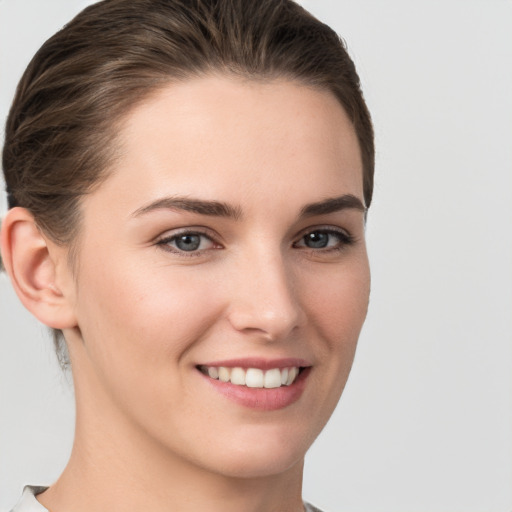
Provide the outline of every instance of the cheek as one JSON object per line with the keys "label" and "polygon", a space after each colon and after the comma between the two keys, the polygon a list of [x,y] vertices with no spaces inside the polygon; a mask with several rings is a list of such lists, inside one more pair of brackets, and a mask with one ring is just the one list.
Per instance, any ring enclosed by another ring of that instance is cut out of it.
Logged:
{"label": "cheek", "polygon": [[354,351],[360,331],[366,317],[368,307],[370,286],[370,276],[367,258],[361,258],[332,271],[327,268],[324,276],[313,276],[312,282],[305,284],[309,290],[307,307],[311,322],[317,327],[326,343],[327,351]]}
{"label": "cheek", "polygon": [[337,266],[326,266],[314,274],[303,272],[300,292],[303,299],[303,306],[308,318],[308,326],[305,335],[308,342],[315,345],[315,355],[319,366],[317,371],[313,371],[310,376],[311,388],[316,391],[311,395],[310,414],[317,419],[313,426],[311,441],[317,436],[331,415],[337,404],[347,381],[352,365],[360,332],[366,316],[369,298],[370,276],[367,258],[365,254]]}
{"label": "cheek", "polygon": [[100,364],[114,368],[123,361],[124,366],[140,369],[142,364],[155,369],[172,359],[178,359],[204,335],[219,316],[220,305],[213,288],[205,282],[205,276],[201,276],[182,269],[160,268],[152,272],[143,269],[124,266],[117,261],[116,265],[107,263],[89,273],[85,270],[81,277],[79,322],[84,340]]}
{"label": "cheek", "polygon": [[194,401],[184,380],[191,365],[188,355],[192,349],[206,337],[219,316],[219,301],[212,287],[205,286],[204,276],[189,276],[190,272],[177,272],[173,269],[164,267],[153,273],[125,267],[118,262],[118,266],[104,265],[111,272],[97,272],[87,276],[84,271],[80,300],[81,316],[83,320],[81,327],[86,359],[82,363],[91,370],[88,374],[92,381],[98,383],[98,392],[110,397],[125,414],[139,424],[145,424],[148,418],[152,418],[152,429],[172,425],[176,420],[170,412],[178,409],[185,417],[194,417],[194,411],[189,409]]}

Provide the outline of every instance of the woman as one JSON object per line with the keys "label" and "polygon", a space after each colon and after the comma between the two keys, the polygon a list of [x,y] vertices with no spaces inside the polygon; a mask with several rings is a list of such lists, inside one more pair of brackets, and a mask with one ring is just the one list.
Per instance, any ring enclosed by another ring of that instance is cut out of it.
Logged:
{"label": "woman", "polygon": [[107,0],[87,8],[39,50],[22,78],[7,123],[3,162],[10,209],[2,224],[2,258],[17,294],[30,312],[53,330],[61,362],[71,364],[76,396],[76,436],[70,460],[61,477],[49,488],[27,487],[17,510],[192,510],[283,511],[316,510],[302,501],[301,488],[304,455],[331,415],[345,385],[368,304],[370,278],[364,235],[365,216],[371,201],[374,163],[372,126],[352,61],[334,32],[289,0],[246,1]]}

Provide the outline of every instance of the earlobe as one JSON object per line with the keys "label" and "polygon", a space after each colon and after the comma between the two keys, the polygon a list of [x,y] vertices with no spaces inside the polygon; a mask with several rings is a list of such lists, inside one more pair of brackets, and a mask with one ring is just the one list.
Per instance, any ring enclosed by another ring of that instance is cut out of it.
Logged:
{"label": "earlobe", "polygon": [[46,238],[40,231],[31,213],[23,208],[16,207],[9,210],[2,222],[1,241],[1,249],[3,262],[15,290],[22,303],[35,317],[48,326],[57,329],[62,329],[74,327],[76,323],[68,294],[58,285],[63,278],[58,274],[64,272],[64,267],[58,261],[63,255],[58,254],[56,247],[52,247]]}

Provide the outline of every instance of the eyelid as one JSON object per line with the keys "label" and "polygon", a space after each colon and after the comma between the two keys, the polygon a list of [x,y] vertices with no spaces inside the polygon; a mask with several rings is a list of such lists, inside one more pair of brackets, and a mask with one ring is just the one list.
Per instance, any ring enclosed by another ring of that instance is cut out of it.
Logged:
{"label": "eyelid", "polygon": [[[155,239],[154,244],[163,250],[184,257],[189,257],[200,256],[209,251],[223,248],[222,244],[218,242],[219,236],[210,229],[202,226],[185,226],[187,227],[177,228],[173,230],[169,230]],[[297,236],[291,247],[309,250],[317,253],[320,252],[339,251],[356,242],[358,240],[347,230],[338,226],[326,225],[316,225],[303,229]],[[214,247],[189,251],[180,250],[169,245],[172,241],[183,235],[195,235],[207,238],[212,243]],[[305,236],[315,232],[319,232],[339,236],[339,242],[334,247],[318,248],[311,248],[305,245],[299,245],[303,240]]]}
{"label": "eyelid", "polygon": [[293,245],[296,247],[299,242],[303,241],[305,236],[311,233],[318,232],[337,235],[340,237],[340,246],[328,248],[313,249],[306,246],[300,246],[310,250],[318,252],[322,251],[326,252],[330,250],[338,250],[353,244],[358,240],[347,230],[340,227],[329,225],[319,225],[317,226],[311,226],[301,231]]}
{"label": "eyelid", "polygon": [[[178,228],[174,230],[170,230],[159,236],[155,240],[155,245],[168,252],[185,257],[190,257],[199,256],[210,250],[222,248],[222,244],[217,241],[217,236],[211,232],[208,228],[192,226],[188,227]],[[194,235],[203,237],[208,239],[215,247],[187,252],[173,247],[168,244],[179,237],[185,235]]]}

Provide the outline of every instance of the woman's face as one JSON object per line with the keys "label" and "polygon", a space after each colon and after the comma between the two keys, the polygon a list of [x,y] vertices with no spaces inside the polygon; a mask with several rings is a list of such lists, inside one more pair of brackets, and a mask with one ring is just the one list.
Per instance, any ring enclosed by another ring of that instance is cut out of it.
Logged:
{"label": "woman's face", "polygon": [[302,462],[303,456],[330,416],[345,385],[368,304],[370,277],[365,243],[361,159],[354,129],[333,94],[285,81],[257,82],[211,76],[167,87],[130,113],[120,133],[122,152],[109,178],[83,201],[83,221],[72,300],[77,326],[67,332],[75,376],[79,426],[90,418],[101,418],[102,428],[135,445],[156,447],[169,458],[224,475],[259,476],[280,473]]}

